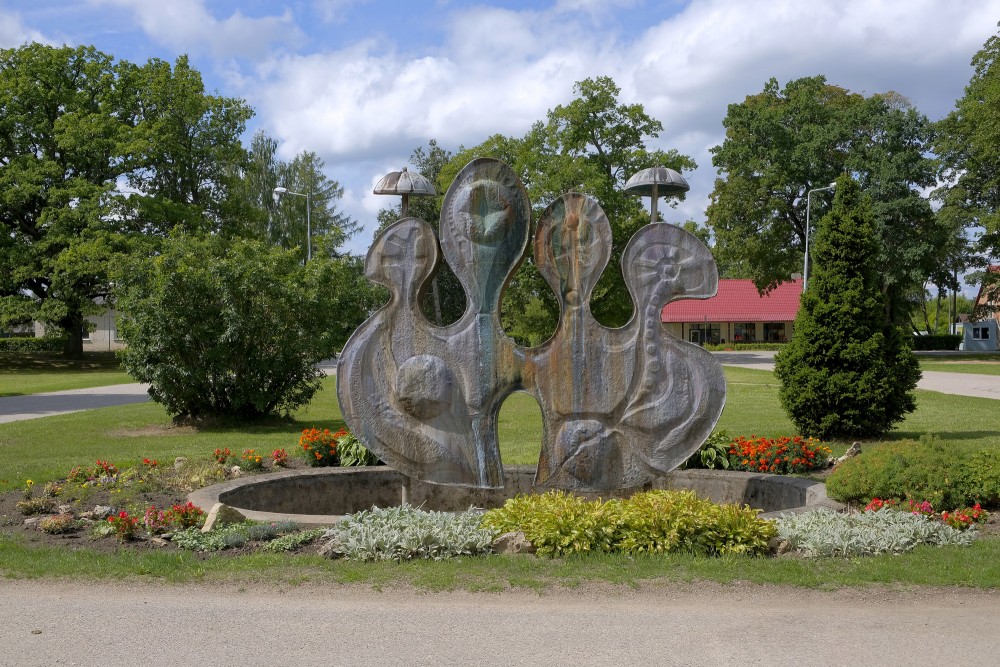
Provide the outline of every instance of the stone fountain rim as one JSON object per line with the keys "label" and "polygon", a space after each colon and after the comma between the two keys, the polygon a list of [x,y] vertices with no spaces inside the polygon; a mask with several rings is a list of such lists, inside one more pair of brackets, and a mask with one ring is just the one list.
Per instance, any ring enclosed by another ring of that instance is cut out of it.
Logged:
{"label": "stone fountain rim", "polygon": [[[723,481],[744,486],[751,481],[763,482],[768,485],[797,487],[805,498],[805,503],[800,506],[760,513],[762,518],[774,518],[783,514],[794,513],[820,508],[826,508],[841,512],[845,505],[828,498],[824,483],[808,479],[781,475],[736,471],[696,469],[674,470],[665,476],[686,481],[693,484],[701,480]],[[403,474],[388,466],[371,466],[367,467],[327,467],[290,470],[240,477],[196,490],[188,495],[188,501],[208,512],[227,493],[246,486],[278,483],[289,478],[321,477],[342,475],[355,476],[371,472]],[[265,522],[293,521],[305,527],[330,526],[343,519],[347,515],[281,513],[252,510],[235,506],[248,519]],[[505,466],[506,470],[520,472],[534,472],[535,466]]]}

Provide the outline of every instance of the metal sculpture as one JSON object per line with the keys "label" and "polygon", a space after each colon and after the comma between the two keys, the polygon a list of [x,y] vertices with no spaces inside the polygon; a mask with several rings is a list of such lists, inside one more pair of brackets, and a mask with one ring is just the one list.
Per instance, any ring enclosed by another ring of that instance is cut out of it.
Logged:
{"label": "metal sculpture", "polygon": [[[528,391],[540,402],[543,419],[543,440],[536,480],[537,486],[585,491],[639,487],[676,467],[699,447],[716,423],[725,402],[725,380],[717,360],[699,347],[670,336],[659,321],[664,304],[681,298],[707,298],[717,291],[718,273],[708,249],[693,235],[669,224],[646,225],[627,244],[622,263],[636,312],[629,324],[617,329],[606,328],[591,316],[588,299],[611,254],[611,226],[596,200],[583,194],[566,194],[543,212],[534,241],[534,258],[539,270],[557,295],[562,315],[553,338],[534,348],[518,347],[501,329],[498,312],[502,290],[526,254],[532,212],[525,189],[508,165],[493,159],[477,159],[465,166],[447,193],[442,207],[440,244],[428,223],[406,217],[382,231],[365,259],[366,276],[389,287],[391,300],[368,319],[347,342],[338,366],[338,394],[347,426],[374,452],[405,475],[435,483],[494,488],[504,484],[495,422],[502,402],[512,391]],[[445,327],[432,326],[418,306],[442,253],[467,293],[468,307],[462,319]]]}

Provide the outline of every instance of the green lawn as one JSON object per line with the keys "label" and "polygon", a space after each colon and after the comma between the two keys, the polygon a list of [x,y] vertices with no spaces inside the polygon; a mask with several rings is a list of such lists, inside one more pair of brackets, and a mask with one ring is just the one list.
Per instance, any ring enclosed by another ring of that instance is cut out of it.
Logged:
{"label": "green lawn", "polygon": [[[74,465],[91,464],[99,457],[117,464],[136,463],[146,456],[168,462],[177,456],[206,457],[217,448],[227,447],[236,452],[250,447],[268,453],[276,448],[295,449],[301,430],[313,426],[334,430],[344,425],[335,398],[335,378],[328,378],[312,403],[294,414],[294,419],[261,425],[203,429],[173,428],[164,410],[156,403],[135,404],[0,425],[0,492],[21,485],[26,478],[41,481],[60,478]],[[935,433],[944,443],[960,447],[1000,447],[1000,421],[996,420],[997,402],[991,399],[955,396],[917,390],[918,408],[888,438],[917,438],[926,433]],[[795,429],[779,405],[777,382],[770,371],[725,367],[728,384],[727,404],[718,426],[733,435],[753,435],[774,436],[795,434]],[[527,394],[517,393],[509,397],[500,411],[499,438],[505,464],[535,464],[540,447],[541,419],[537,403]],[[832,443],[835,455],[850,443]]]}
{"label": "green lawn", "polygon": [[135,382],[132,378],[121,369],[114,353],[106,352],[86,353],[82,359],[76,360],[65,359],[59,353],[20,353],[0,352],[0,397],[22,395]]}

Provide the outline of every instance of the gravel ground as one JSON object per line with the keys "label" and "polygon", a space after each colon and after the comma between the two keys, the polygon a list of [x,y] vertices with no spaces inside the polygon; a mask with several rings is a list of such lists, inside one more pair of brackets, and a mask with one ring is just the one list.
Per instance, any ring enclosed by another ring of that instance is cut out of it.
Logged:
{"label": "gravel ground", "polygon": [[126,585],[49,581],[1,581],[0,590],[0,664],[5,665],[154,665],[493,665],[645,665],[995,665],[1000,649],[1000,593],[953,589],[851,589],[828,592],[763,586],[707,584],[626,589],[601,584],[550,593],[422,593],[406,590],[373,591],[357,587],[308,585],[289,589],[263,586],[250,590],[204,585]]}

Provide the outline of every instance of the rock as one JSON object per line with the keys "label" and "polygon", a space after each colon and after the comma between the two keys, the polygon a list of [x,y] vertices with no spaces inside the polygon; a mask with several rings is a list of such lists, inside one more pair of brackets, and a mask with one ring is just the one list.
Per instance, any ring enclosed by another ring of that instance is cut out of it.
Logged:
{"label": "rock", "polygon": [[338,551],[339,541],[335,539],[328,539],[319,547],[318,554],[323,557],[334,559],[340,556],[340,552]]}
{"label": "rock", "polygon": [[200,532],[206,533],[210,532],[216,527],[232,523],[238,523],[248,520],[245,516],[237,510],[223,503],[216,503],[211,509]]}
{"label": "rock", "polygon": [[59,505],[57,509],[59,514],[68,514],[73,515],[73,509],[72,505],[66,504],[62,504],[64,505]]}
{"label": "rock", "polygon": [[175,458],[174,464],[174,468],[178,470],[182,468],[186,465],[188,461],[187,457],[180,456]]}
{"label": "rock", "polygon": [[771,556],[779,556],[791,551],[791,544],[789,540],[779,536],[775,536],[770,539],[768,543],[768,551]]}
{"label": "rock", "polygon": [[852,457],[859,455],[862,451],[860,442],[856,441],[851,446],[844,454],[836,459],[830,459],[830,465],[835,466]]}
{"label": "rock", "polygon": [[98,520],[102,520],[114,514],[114,508],[110,506],[104,506],[96,505],[91,513],[91,518]]}
{"label": "rock", "polygon": [[23,524],[26,526],[34,526],[40,523],[43,519],[49,517],[41,516],[35,516],[24,519]]}
{"label": "rock", "polygon": [[169,545],[168,541],[160,537],[151,537],[149,541],[152,544],[158,547],[164,547]]}
{"label": "rock", "polygon": [[523,532],[509,532],[501,535],[495,539],[492,545],[493,551],[498,554],[530,554],[535,553],[536,549],[531,542],[527,540]]}
{"label": "rock", "polygon": [[231,466],[230,472],[231,476],[235,478],[239,478],[243,475],[243,471],[241,467],[237,465]]}

